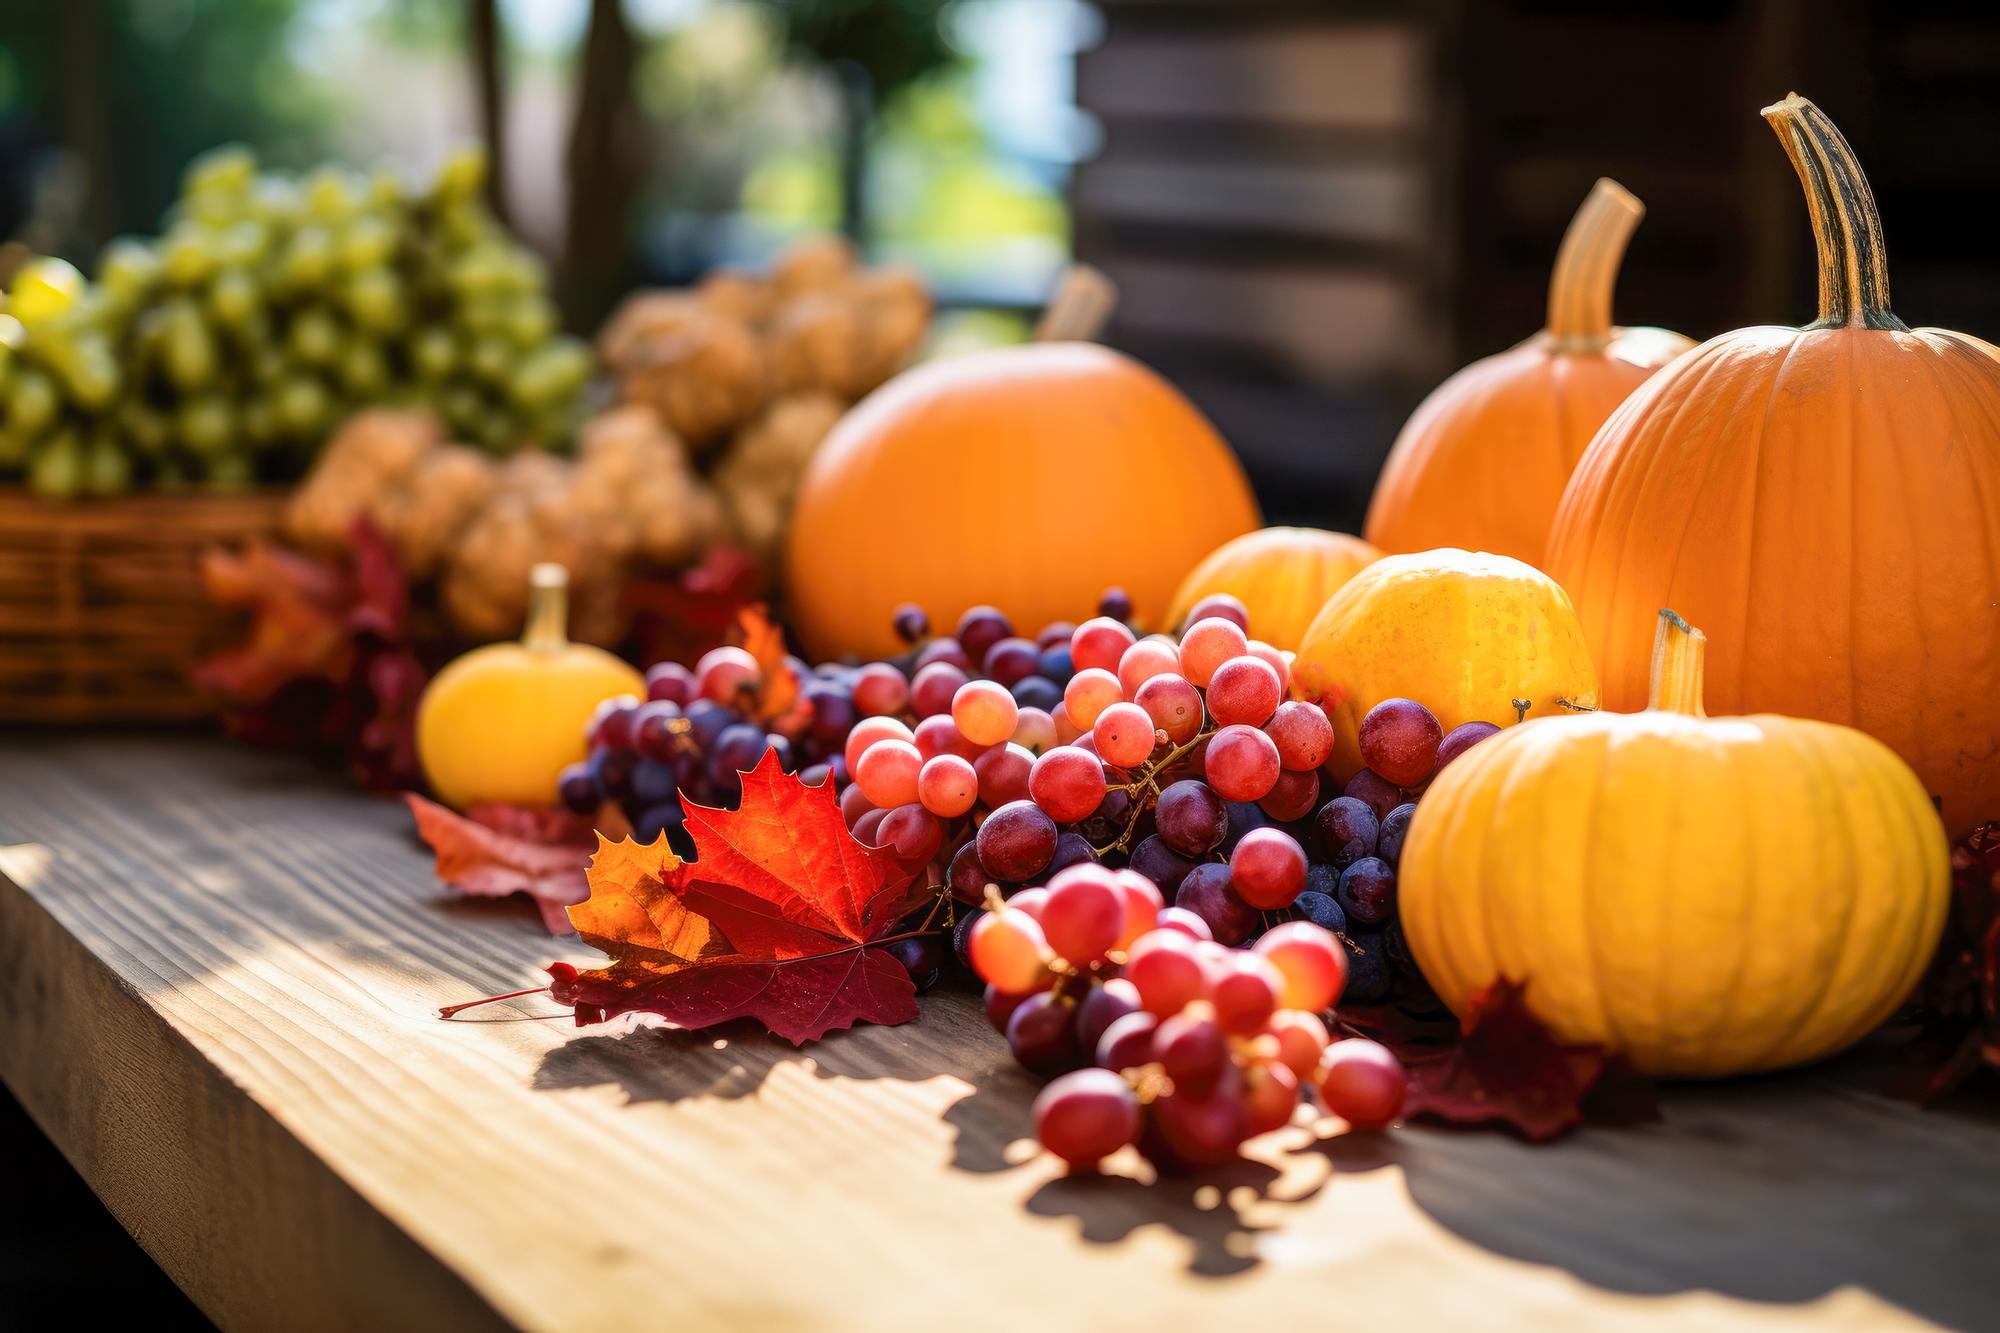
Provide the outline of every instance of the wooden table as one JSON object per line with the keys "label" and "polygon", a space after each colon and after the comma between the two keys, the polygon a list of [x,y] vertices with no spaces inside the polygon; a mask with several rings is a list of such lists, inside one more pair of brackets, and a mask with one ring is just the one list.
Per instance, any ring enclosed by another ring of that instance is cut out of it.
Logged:
{"label": "wooden table", "polygon": [[441,1023],[437,1005],[535,983],[540,964],[589,956],[576,942],[550,939],[525,903],[464,902],[435,886],[401,805],[355,794],[289,760],[209,741],[0,737],[0,1074],[126,1227],[216,1321],[234,1328],[1136,1328],[1639,1328],[1665,1325],[1992,1326],[2000,1319],[2000,1124],[1989,1114],[1914,1111],[1826,1071],[1670,1092],[1664,1124],[1531,1147],[1505,1136],[1424,1129],[1318,1139],[1301,1125],[1260,1142],[1253,1161],[1191,1181],[1067,1178],[1021,1140],[1034,1090],[967,996],[929,997],[920,1023],[842,1033],[803,1051],[750,1032],[597,1034],[527,1017],[534,999]]}

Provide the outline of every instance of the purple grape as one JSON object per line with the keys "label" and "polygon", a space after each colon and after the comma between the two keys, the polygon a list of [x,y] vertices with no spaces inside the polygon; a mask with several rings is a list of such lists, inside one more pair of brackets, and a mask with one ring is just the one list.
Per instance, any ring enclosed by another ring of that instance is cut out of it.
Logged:
{"label": "purple grape", "polygon": [[631,779],[639,761],[635,752],[621,749],[598,750],[591,760],[600,787],[608,799],[622,804],[629,799]]}
{"label": "purple grape", "polygon": [[1250,832],[1269,825],[1273,822],[1260,805],[1254,802],[1230,802],[1227,806],[1229,825],[1227,835],[1218,850],[1226,854],[1233,852],[1237,844]]}
{"label": "purple grape", "polygon": [[646,678],[649,699],[655,701],[668,701],[678,705],[684,705],[695,696],[695,681],[692,672],[678,662],[662,661],[647,669]]}
{"label": "purple grape", "polygon": [[1388,996],[1392,978],[1392,971],[1382,935],[1370,933],[1348,935],[1355,948],[1348,950],[1348,981],[1341,997],[1343,1003],[1376,1003]]}
{"label": "purple grape", "polygon": [[858,718],[851,691],[843,684],[822,680],[811,680],[800,690],[800,698],[812,707],[810,734],[813,741],[822,751],[830,752],[840,749]]}
{"label": "purple grape", "polygon": [[1105,1031],[1118,1019],[1142,1009],[1139,994],[1129,981],[1115,978],[1092,989],[1077,1006],[1076,1019],[1079,1048],[1085,1052],[1095,1052]]}
{"label": "purple grape", "polygon": [[1336,934],[1344,934],[1347,929],[1347,920],[1344,910],[1330,893],[1308,890],[1300,894],[1293,907],[1306,920]]}
{"label": "purple grape", "polygon": [[934,935],[921,935],[896,941],[889,946],[889,952],[905,969],[920,994],[930,990],[941,977],[946,955],[944,946]]}
{"label": "purple grape", "polygon": [[644,758],[661,761],[670,760],[676,748],[674,725],[682,716],[681,707],[672,701],[654,700],[643,704],[635,711],[631,727],[633,748]]}
{"label": "purple grape", "polygon": [[1132,850],[1129,860],[1129,867],[1153,882],[1170,902],[1183,880],[1195,863],[1174,850],[1156,834],[1140,841]]}
{"label": "purple grape", "polygon": [[1249,938],[1259,924],[1259,914],[1237,894],[1231,885],[1227,866],[1221,863],[1205,862],[1194,867],[1182,881],[1175,895],[1174,905],[1192,912],[1205,922],[1216,942],[1231,946],[1239,945]]}
{"label": "purple grape", "polygon": [[1322,862],[1312,862],[1308,867],[1305,893],[1318,893],[1330,899],[1336,894],[1341,869]]}
{"label": "purple grape", "polygon": [[930,622],[923,608],[911,603],[903,603],[894,610],[892,621],[894,632],[906,643],[914,645],[927,636],[930,629]]}
{"label": "purple grape", "polygon": [[1153,1037],[1160,1020],[1152,1013],[1140,1011],[1118,1018],[1103,1031],[1093,1052],[1094,1063],[1100,1067],[1117,1071],[1140,1067],[1154,1062]]}
{"label": "purple grape", "polygon": [[1394,870],[1381,859],[1373,856],[1361,858],[1343,872],[1336,898],[1352,923],[1360,927],[1377,926],[1389,920],[1396,911],[1396,879]]}
{"label": "purple grape", "polygon": [[824,785],[832,775],[831,763],[819,762],[800,770],[798,776],[804,785],[816,787]]}
{"label": "purple grape", "polygon": [[983,903],[985,886],[989,881],[989,877],[980,862],[975,841],[967,840],[952,857],[947,872],[946,881],[955,899],[962,903],[976,905]]}
{"label": "purple grape", "polygon": [[1202,857],[1220,845],[1229,832],[1229,811],[1221,796],[1205,783],[1190,778],[1171,784],[1160,793],[1154,811],[1157,835],[1169,848],[1189,858]]}
{"label": "purple grape", "polygon": [[1120,587],[1114,587],[1106,590],[1100,599],[1096,613],[1123,622],[1130,622],[1134,608],[1132,598],[1126,590]]}
{"label": "purple grape", "polygon": [[630,801],[641,808],[657,806],[673,801],[677,794],[677,784],[672,765],[644,759],[635,766],[630,781]]}
{"label": "purple grape", "polygon": [[1024,638],[1010,636],[997,641],[987,649],[982,659],[982,674],[1009,688],[1034,675],[1041,652],[1032,641]]}
{"label": "purple grape", "polygon": [[1364,769],[1346,783],[1343,794],[1361,800],[1371,808],[1379,821],[1398,805],[1405,803],[1408,799],[1402,790],[1371,770]]}
{"label": "purple grape", "polygon": [[1017,1061],[1031,1072],[1047,1077],[1081,1066],[1082,1056],[1077,1041],[1074,1007],[1053,991],[1043,991],[1031,995],[1016,1008],[1008,1021],[1006,1034],[1009,1045]]}
{"label": "purple grape", "polygon": [[1339,796],[1323,805],[1316,816],[1315,825],[1319,846],[1327,862],[1339,869],[1344,869],[1363,857],[1374,854],[1378,845],[1379,821],[1374,811],[1366,801],[1354,796]]}
{"label": "purple grape", "polygon": [[749,723],[737,722],[725,728],[710,749],[704,775],[728,795],[735,795],[741,791],[741,774],[754,768],[767,747],[767,735],[761,728]]}
{"label": "purple grape", "polygon": [[1027,676],[1016,681],[1009,688],[1019,707],[1033,707],[1052,713],[1063,701],[1063,689],[1050,679],[1038,674]]}
{"label": "purple grape", "polygon": [[1416,803],[1406,803],[1397,807],[1382,821],[1377,844],[1377,855],[1392,867],[1398,864],[1409,826],[1417,808]]}
{"label": "purple grape", "polygon": [[634,839],[643,844],[652,844],[661,834],[682,830],[685,815],[678,804],[658,804],[645,809],[632,821]]}
{"label": "purple grape", "polygon": [[1074,669],[1068,637],[1066,635],[1062,641],[1042,649],[1038,659],[1037,673],[1059,687],[1065,687],[1074,674]]}
{"label": "purple grape", "polygon": [[975,839],[979,861],[993,879],[1010,883],[1021,883],[1041,872],[1052,860],[1058,839],[1057,826],[1051,818],[1030,800],[1017,800],[1004,804],[992,812],[980,827]]}
{"label": "purple grape", "polygon": [[581,761],[565,768],[558,777],[558,792],[560,801],[565,808],[578,815],[594,815],[605,798],[596,773],[588,761]]}
{"label": "purple grape", "polygon": [[704,754],[710,751],[723,730],[739,720],[734,711],[715,701],[704,698],[693,701],[684,707],[684,713],[689,725],[688,735],[696,750]]}
{"label": "purple grape", "polygon": [[971,930],[975,922],[985,914],[984,910],[975,908],[961,913],[953,929],[952,938],[953,954],[962,967],[970,969],[969,950],[969,941]]}
{"label": "purple grape", "polygon": [[1004,613],[991,606],[975,606],[964,612],[960,619],[954,636],[972,663],[983,663],[994,645],[1013,635],[1013,627]]}
{"label": "purple grape", "polygon": [[1048,865],[1041,873],[1040,879],[1048,879],[1071,866],[1098,859],[1090,842],[1078,832],[1065,830],[1059,833],[1054,852]]}
{"label": "purple grape", "polygon": [[1440,772],[1450,763],[1474,745],[1499,732],[1500,728],[1491,722],[1471,721],[1460,725],[1446,734],[1438,748],[1435,770]]}

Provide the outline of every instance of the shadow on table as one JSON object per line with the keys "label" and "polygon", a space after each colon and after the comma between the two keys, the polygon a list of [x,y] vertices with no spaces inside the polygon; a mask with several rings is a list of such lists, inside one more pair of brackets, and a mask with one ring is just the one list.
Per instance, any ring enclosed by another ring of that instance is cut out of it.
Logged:
{"label": "shadow on table", "polygon": [[1990,1116],[1921,1111],[1871,1094],[1873,1083],[1836,1070],[1668,1089],[1663,1123],[1634,1129],[1582,1132],[1554,1146],[1538,1146],[1491,1132],[1406,1128],[1392,1135],[1335,1137],[1316,1144],[1340,1174],[1399,1166],[1414,1205],[1447,1230],[1500,1256],[1561,1269],[1596,1287],[1643,1296],[1705,1291],[1773,1305],[1812,1302],[1851,1285],[1924,1318],[1957,1327],[1994,1327],[2000,1296],[1993,1270],[1990,1239],[2000,1232],[2000,1142]]}

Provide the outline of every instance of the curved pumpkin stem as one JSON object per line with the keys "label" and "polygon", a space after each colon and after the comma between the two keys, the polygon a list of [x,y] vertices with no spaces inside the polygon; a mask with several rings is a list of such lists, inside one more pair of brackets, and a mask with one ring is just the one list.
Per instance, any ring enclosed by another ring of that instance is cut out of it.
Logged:
{"label": "curved pumpkin stem", "polygon": [[1085,264],[1075,264],[1064,273],[1033,334],[1034,342],[1094,341],[1108,322],[1117,302],[1117,288],[1100,270]]}
{"label": "curved pumpkin stem", "polygon": [[1671,609],[1662,609],[1659,615],[1650,673],[1649,709],[1673,711],[1697,717],[1706,716],[1702,698],[1706,636]]}
{"label": "curved pumpkin stem", "polygon": [[1599,178],[1565,230],[1552,273],[1546,326],[1561,352],[1589,352],[1601,349],[1609,340],[1612,328],[1612,297],[1625,249],[1645,210],[1643,203],[1613,179]]}
{"label": "curved pumpkin stem", "polygon": [[525,647],[538,651],[555,651],[566,647],[567,569],[559,563],[543,562],[534,565],[530,572],[531,595],[522,641]]}
{"label": "curved pumpkin stem", "polygon": [[1809,328],[1853,327],[1901,331],[1908,327],[1890,311],[1886,258],[1878,211],[1863,171],[1841,132],[1811,101],[1794,93],[1760,112],[1778,135],[1804,187],[1817,249],[1819,317]]}

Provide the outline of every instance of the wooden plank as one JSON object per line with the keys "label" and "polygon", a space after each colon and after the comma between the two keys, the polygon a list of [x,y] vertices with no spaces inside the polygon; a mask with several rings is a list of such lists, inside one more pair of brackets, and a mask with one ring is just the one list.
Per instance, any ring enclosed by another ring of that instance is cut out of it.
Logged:
{"label": "wooden plank", "polygon": [[1533,1148],[1504,1137],[1424,1131],[1320,1139],[1304,1124],[1270,1137],[1243,1167],[1182,1182],[1066,1178],[1019,1143],[1033,1090],[965,995],[928,997],[920,1023],[841,1034],[802,1052],[754,1034],[578,1033],[559,1021],[438,1022],[437,1004],[530,983],[539,964],[588,952],[548,937],[518,905],[461,903],[434,887],[398,806],[342,790],[287,760],[213,743],[0,739],[0,1075],[120,1218],[205,1309],[226,1327],[845,1328],[1248,1328],[1322,1325],[1571,1329],[1976,1325],[1991,1320],[1990,1238],[2000,1224],[2000,1128],[1968,1117],[1918,1113],[1819,1072],[1672,1093],[1665,1125]]}

